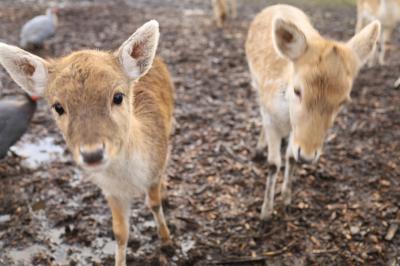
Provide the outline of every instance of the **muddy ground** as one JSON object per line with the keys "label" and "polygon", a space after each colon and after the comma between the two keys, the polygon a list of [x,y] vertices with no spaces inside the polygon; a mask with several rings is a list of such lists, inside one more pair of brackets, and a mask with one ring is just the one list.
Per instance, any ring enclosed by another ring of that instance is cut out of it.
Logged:
{"label": "muddy ground", "polygon": [[[161,251],[152,216],[140,197],[132,207],[128,265],[296,265],[398,265],[400,258],[400,234],[386,235],[400,223],[400,91],[392,86],[400,71],[400,32],[396,32],[388,65],[363,69],[354,85],[351,103],[344,108],[328,136],[324,154],[317,165],[301,167],[296,173],[293,202],[289,213],[283,210],[280,198],[280,179],[277,191],[276,211],[267,232],[259,232],[259,215],[264,191],[267,167],[253,163],[250,159],[260,128],[260,120],[255,93],[251,87],[243,47],[248,26],[252,17],[271,1],[239,1],[239,16],[222,30],[215,28],[208,0],[132,0],[127,2],[87,1],[62,1],[57,34],[39,54],[43,56],[59,56],[81,48],[115,49],[144,21],[154,18],[159,19],[162,33],[159,54],[164,57],[173,75],[177,91],[175,116],[177,121],[176,131],[172,138],[173,149],[168,172],[168,205],[164,208],[175,243],[175,254],[171,257]],[[0,265],[113,265],[114,246],[110,212],[101,193],[74,164],[44,102],[40,101],[38,110],[27,134],[0,164]],[[292,1],[309,13],[317,28],[327,36],[345,40],[352,35],[355,22],[355,7],[346,5],[338,6],[322,5],[305,1]],[[28,19],[42,12],[48,3],[36,0],[22,1],[5,0],[0,3],[0,39],[17,45],[20,26]],[[1,97],[18,95],[22,92],[1,68],[0,75],[0,93]]]}

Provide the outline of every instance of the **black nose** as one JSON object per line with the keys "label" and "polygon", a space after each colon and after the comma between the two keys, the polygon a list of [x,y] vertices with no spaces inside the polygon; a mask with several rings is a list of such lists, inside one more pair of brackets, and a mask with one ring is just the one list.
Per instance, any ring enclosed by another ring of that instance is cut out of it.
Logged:
{"label": "black nose", "polygon": [[86,164],[94,164],[98,163],[102,161],[104,156],[104,152],[103,149],[96,149],[98,150],[87,152],[89,151],[82,151],[80,152],[82,156],[83,160]]}

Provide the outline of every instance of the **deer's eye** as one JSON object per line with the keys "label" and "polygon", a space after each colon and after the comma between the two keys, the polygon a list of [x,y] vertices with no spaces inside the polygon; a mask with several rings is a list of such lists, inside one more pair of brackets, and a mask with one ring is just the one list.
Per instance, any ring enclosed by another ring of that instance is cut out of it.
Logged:
{"label": "deer's eye", "polygon": [[113,99],[113,104],[117,105],[121,105],[123,101],[124,95],[123,93],[118,92],[114,94]]}
{"label": "deer's eye", "polygon": [[58,102],[54,103],[56,104],[52,104],[54,105],[52,106],[56,112],[57,112],[59,116],[63,115],[65,112],[65,111],[62,105]]}
{"label": "deer's eye", "polygon": [[297,97],[301,99],[301,90],[298,88],[294,88],[294,92]]}

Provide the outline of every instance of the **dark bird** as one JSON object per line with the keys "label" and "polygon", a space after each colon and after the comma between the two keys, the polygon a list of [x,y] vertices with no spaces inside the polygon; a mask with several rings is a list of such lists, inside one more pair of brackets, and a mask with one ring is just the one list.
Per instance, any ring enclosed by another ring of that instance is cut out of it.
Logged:
{"label": "dark bird", "polygon": [[26,99],[1,99],[0,102],[0,159],[5,157],[9,148],[17,142],[26,131],[34,113],[36,109],[37,103],[36,105],[37,98],[33,96],[26,94]]}
{"label": "dark bird", "polygon": [[41,48],[46,40],[54,36],[56,31],[58,18],[57,17],[58,9],[54,8],[48,8],[46,11],[46,15],[42,15],[34,17],[23,25],[20,36],[20,46],[25,49],[31,50],[37,48]]}

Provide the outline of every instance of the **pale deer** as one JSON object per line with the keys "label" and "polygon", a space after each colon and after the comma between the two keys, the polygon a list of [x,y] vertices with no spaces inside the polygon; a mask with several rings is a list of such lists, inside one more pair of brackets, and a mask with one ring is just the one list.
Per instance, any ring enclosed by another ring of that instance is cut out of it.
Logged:
{"label": "pale deer", "polygon": [[264,199],[261,215],[263,223],[271,218],[273,210],[276,179],[281,167],[281,143],[283,138],[289,137],[282,190],[283,201],[286,206],[291,203],[291,178],[295,161],[316,162],[320,156],[325,137],[341,107],[350,100],[350,93],[353,81],[362,65],[374,49],[380,32],[380,25],[378,21],[374,21],[346,43],[336,41],[324,38],[314,29],[305,13],[296,8],[288,5],[275,5],[265,9],[256,16],[250,27],[246,43],[246,54],[251,75],[253,85],[258,92],[260,109],[262,118],[262,127],[256,150],[256,156],[261,154],[268,145],[268,155],[269,175],[267,179]]}
{"label": "pale deer", "polygon": [[44,96],[51,107],[57,124],[61,131],[76,163],[91,174],[91,180],[101,188],[111,209],[113,228],[117,244],[115,259],[115,265],[126,265],[126,250],[129,232],[129,213],[132,197],[145,192],[148,205],[154,217],[162,243],[170,244],[170,235],[164,216],[161,201],[161,191],[164,172],[167,162],[169,147],[169,137],[172,126],[173,98],[173,85],[167,67],[160,58],[155,58],[159,37],[159,24],[153,20],[142,26],[114,52],[105,52],[94,50],[85,50],[74,52],[62,58],[45,60],[11,45],[0,43],[0,62],[18,85],[31,94]]}
{"label": "pale deer", "polygon": [[[385,64],[386,54],[389,47],[392,34],[394,30],[400,21],[400,0],[357,0],[357,14],[356,33],[362,30],[363,27],[372,21],[376,19],[380,21],[382,29],[381,30],[381,34],[379,42],[379,53],[378,60],[379,64],[383,65]],[[375,63],[375,56],[369,60],[368,65],[371,66]]]}
{"label": "pale deer", "polygon": [[213,9],[215,18],[217,25],[217,26],[221,28],[224,24],[228,16],[233,17],[231,18],[236,18],[237,14],[237,5],[236,0],[212,0]]}

